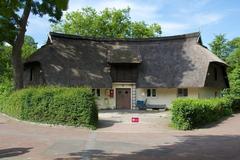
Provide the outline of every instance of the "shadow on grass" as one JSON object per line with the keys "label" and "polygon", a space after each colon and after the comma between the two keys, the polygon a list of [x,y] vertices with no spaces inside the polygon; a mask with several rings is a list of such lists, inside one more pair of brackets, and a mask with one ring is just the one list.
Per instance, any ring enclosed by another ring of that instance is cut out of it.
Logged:
{"label": "shadow on grass", "polygon": [[240,135],[234,136],[235,135],[217,136],[208,135],[206,136],[187,136],[177,137],[180,141],[173,144],[167,144],[155,147],[148,149],[146,149],[124,154],[122,153],[116,154],[111,151],[121,151],[122,146],[116,146],[109,151],[104,150],[100,148],[91,150],[87,150],[71,153],[70,153],[64,158],[57,158],[54,160],[70,160],[89,159],[116,160],[114,159],[121,160],[163,160],[167,159],[168,160],[205,160],[203,159],[210,160],[238,160],[240,156]]}
{"label": "shadow on grass", "polygon": [[22,148],[18,147],[20,148],[14,148],[0,149],[0,158],[3,158],[12,157],[24,154],[30,152],[30,150],[33,148]]}

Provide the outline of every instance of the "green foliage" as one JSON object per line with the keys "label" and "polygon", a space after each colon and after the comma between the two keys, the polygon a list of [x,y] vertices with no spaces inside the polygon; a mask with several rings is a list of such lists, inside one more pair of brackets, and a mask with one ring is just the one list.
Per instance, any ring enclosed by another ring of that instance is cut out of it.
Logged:
{"label": "green foliage", "polygon": [[229,42],[233,50],[233,52],[228,56],[226,60],[229,66],[228,69],[228,76],[230,84],[230,88],[225,96],[232,100],[233,106],[233,110],[236,111],[240,111],[240,37],[237,37],[230,41]]}
{"label": "green foliage", "polygon": [[117,38],[127,38],[134,37],[132,38],[149,37],[153,37],[160,36],[161,32],[161,28],[160,25],[155,23],[151,25],[149,25],[144,22],[132,22],[130,16],[129,17],[130,8],[122,9],[111,9],[107,8],[100,12],[97,12],[94,8],[88,7],[81,10],[82,11],[77,11],[71,12],[66,14],[65,19],[62,23],[52,25],[52,30],[56,32],[60,32],[70,34],[74,34],[84,36],[98,37]]}
{"label": "green foliage", "polygon": [[150,25],[147,24],[143,21],[139,22],[132,22],[131,25],[131,33],[129,37],[136,38],[143,38],[152,37],[156,37],[160,36],[162,32],[161,33],[161,29],[160,25],[155,23]]}
{"label": "green foliage", "polygon": [[228,70],[230,74],[232,70],[240,66],[240,47],[238,48],[237,48],[228,56],[226,60],[229,66],[229,69]]}
{"label": "green foliage", "polygon": [[54,22],[59,21],[63,13],[63,10],[67,10],[68,0],[60,0],[62,1],[54,0],[49,0],[33,1],[30,3],[26,3],[29,1],[7,0],[1,0],[0,3],[0,42],[7,42],[11,44],[13,44],[16,37],[20,29],[19,27],[21,26],[23,19],[19,14],[24,12],[19,12],[26,10],[27,7],[30,7],[31,12],[35,15],[44,16],[42,15],[47,15],[51,18],[49,20]]}
{"label": "green foliage", "polygon": [[[9,45],[3,44],[1,45],[0,46],[0,83],[2,83],[4,81],[11,81],[12,79],[12,72],[11,55],[12,47]],[[23,59],[25,59],[29,57],[33,53],[37,50],[37,44],[31,36],[26,35],[25,37],[23,46],[22,51],[22,55]]]}
{"label": "green foliage", "polygon": [[12,77],[12,68],[10,54],[11,56],[11,51],[12,47],[8,46],[7,46],[3,44],[4,45],[0,45],[0,83],[1,83],[6,80],[10,80]]}
{"label": "green foliage", "polygon": [[37,50],[37,44],[31,36],[26,35],[24,39],[24,43],[22,49],[22,58],[25,59],[26,59],[31,55]]}
{"label": "green foliage", "polygon": [[221,34],[216,36],[212,43],[209,44],[213,53],[214,53],[221,58],[226,61],[229,66],[227,72],[228,70],[228,76],[230,85],[230,89],[225,90],[223,93],[224,96],[231,100],[234,107],[233,108],[234,112],[236,110],[240,110],[240,62],[240,37],[237,37],[229,41],[226,39],[224,34]]}
{"label": "green foliage", "polygon": [[7,80],[2,80],[0,84],[0,112],[2,107],[3,106],[6,101],[6,100],[11,93],[12,93],[13,89],[13,85],[11,81]]}
{"label": "green foliage", "polygon": [[31,0],[1,0],[0,3],[0,45],[6,42],[12,45],[13,48],[11,56],[13,69],[13,77],[15,89],[19,89],[23,88],[23,77],[22,54],[22,49],[28,21],[30,13],[41,16],[48,15],[50,21],[54,22],[59,21],[62,16],[63,11],[67,9],[68,0],[43,0],[39,1]]}
{"label": "green foliage", "polygon": [[209,44],[212,52],[218,56],[220,58],[224,60],[225,60],[226,56],[227,58],[230,52],[231,51],[229,47],[230,47],[226,38],[225,39],[225,34],[218,34],[220,35],[216,35],[213,41]]}
{"label": "green foliage", "polygon": [[40,87],[38,88],[29,88],[20,90],[15,92],[11,94],[2,108],[2,112],[14,117],[24,120],[53,124],[60,124],[74,126],[84,126],[89,127],[95,129],[97,124],[98,118],[98,112],[95,101],[94,96],[89,88],[76,88],[54,87]]}
{"label": "green foliage", "polygon": [[231,90],[230,93],[238,97],[240,97],[240,66],[236,66],[229,75],[230,85]]}
{"label": "green foliage", "polygon": [[229,45],[233,48],[240,48],[240,37],[237,37],[235,38],[229,42]]}
{"label": "green foliage", "polygon": [[178,99],[173,102],[172,109],[171,108],[172,116],[172,123],[175,128],[183,130],[187,130],[197,128],[207,124],[211,122],[213,122],[225,116],[227,116],[231,115],[232,111],[231,107],[233,103],[229,100],[224,98],[214,99],[191,99],[181,98],[183,99]]}

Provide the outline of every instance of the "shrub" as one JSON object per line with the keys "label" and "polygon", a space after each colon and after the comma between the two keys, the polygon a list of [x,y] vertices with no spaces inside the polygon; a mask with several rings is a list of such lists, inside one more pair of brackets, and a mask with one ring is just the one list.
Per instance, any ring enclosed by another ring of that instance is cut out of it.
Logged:
{"label": "shrub", "polygon": [[5,102],[7,97],[11,94],[13,90],[13,86],[11,81],[9,80],[4,80],[0,82],[0,111],[1,111],[3,106]]}
{"label": "shrub", "polygon": [[225,98],[207,99],[189,99],[181,98],[183,99],[178,99],[173,102],[171,112],[172,110],[172,123],[175,128],[183,130],[187,130],[196,128],[217,120],[225,116],[231,115],[232,111],[231,106],[232,105],[231,101]]}
{"label": "shrub", "polygon": [[223,97],[229,99],[231,102],[231,107],[234,113],[235,112],[239,112],[240,110],[240,96],[236,94],[234,94],[232,89],[230,88],[226,89],[225,88],[222,92]]}
{"label": "shrub", "polygon": [[232,104],[232,107],[231,105],[233,112],[239,112],[240,110],[240,97],[228,96],[230,97],[228,97]]}
{"label": "shrub", "polygon": [[96,128],[97,123],[98,119],[98,112],[94,97],[90,89],[88,88],[76,88],[54,87],[41,87],[37,88],[29,88],[20,90],[15,92],[10,95],[2,110],[5,113],[11,116],[24,120],[54,124],[59,124],[75,126],[84,126],[89,127],[93,129]]}

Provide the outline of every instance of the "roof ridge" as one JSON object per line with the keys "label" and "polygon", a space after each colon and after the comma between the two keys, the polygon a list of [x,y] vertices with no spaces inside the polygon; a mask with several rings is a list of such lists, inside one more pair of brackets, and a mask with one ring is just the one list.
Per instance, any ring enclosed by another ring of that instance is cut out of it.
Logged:
{"label": "roof ridge", "polygon": [[170,40],[183,39],[197,37],[197,38],[200,37],[200,32],[195,32],[184,34],[168,36],[159,37],[141,38],[110,38],[96,37],[84,36],[69,34],[59,33],[55,32],[51,32],[48,34],[52,37],[62,38],[71,39],[87,40],[98,41],[153,41]]}

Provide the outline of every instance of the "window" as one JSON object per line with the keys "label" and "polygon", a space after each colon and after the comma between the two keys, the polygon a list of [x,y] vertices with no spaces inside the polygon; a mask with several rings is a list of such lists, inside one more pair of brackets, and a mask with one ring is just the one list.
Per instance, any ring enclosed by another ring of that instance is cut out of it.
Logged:
{"label": "window", "polygon": [[152,97],[156,97],[156,89],[152,89]]}
{"label": "window", "polygon": [[216,76],[218,76],[217,72],[217,68],[215,66],[214,71],[214,79],[215,81],[219,78]]}
{"label": "window", "polygon": [[156,97],[156,89],[147,89],[147,97]]}
{"label": "window", "polygon": [[92,89],[93,96],[94,95],[99,97],[100,95],[100,89]]}
{"label": "window", "polygon": [[147,97],[150,97],[151,95],[151,89],[147,89]]}
{"label": "window", "polygon": [[115,64],[111,66],[111,73],[110,71],[111,77],[113,82],[135,82],[137,81],[137,77],[138,73],[137,70],[137,66],[132,64]]}
{"label": "window", "polygon": [[34,69],[30,68],[30,81],[33,81],[33,70]]}
{"label": "window", "polygon": [[188,89],[186,88],[179,88],[178,91],[177,96],[180,97],[187,97],[188,95]]}

